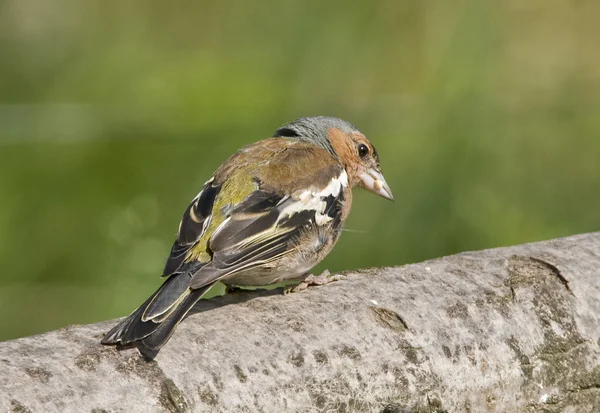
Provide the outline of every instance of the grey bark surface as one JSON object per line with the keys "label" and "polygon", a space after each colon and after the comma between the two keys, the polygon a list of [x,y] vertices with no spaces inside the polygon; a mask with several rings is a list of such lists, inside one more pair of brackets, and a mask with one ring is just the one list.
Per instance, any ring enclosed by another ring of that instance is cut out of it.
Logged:
{"label": "grey bark surface", "polygon": [[153,363],[145,362],[134,349],[120,351],[98,344],[102,336],[116,321],[66,328],[37,336],[0,343],[0,411],[21,412],[370,412],[600,412],[600,232],[532,244],[460,254],[406,266],[348,272],[346,280],[284,296],[280,291],[241,294],[204,301],[181,325]]}

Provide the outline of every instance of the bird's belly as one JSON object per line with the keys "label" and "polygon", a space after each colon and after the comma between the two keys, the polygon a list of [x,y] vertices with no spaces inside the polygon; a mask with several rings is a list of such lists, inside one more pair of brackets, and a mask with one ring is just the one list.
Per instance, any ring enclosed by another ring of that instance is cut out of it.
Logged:
{"label": "bird's belly", "polygon": [[315,259],[311,261],[300,261],[295,257],[290,256],[279,260],[271,266],[262,266],[246,270],[221,280],[225,285],[248,286],[259,286],[273,284],[288,280],[299,279],[305,275],[315,266],[320,262],[320,259]]}

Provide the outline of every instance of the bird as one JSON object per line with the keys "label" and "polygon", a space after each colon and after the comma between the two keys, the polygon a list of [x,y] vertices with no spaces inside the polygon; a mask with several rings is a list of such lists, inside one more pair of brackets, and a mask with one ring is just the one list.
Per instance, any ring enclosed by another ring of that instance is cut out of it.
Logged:
{"label": "bird", "polygon": [[381,171],[378,153],[369,140],[355,126],[339,118],[325,116],[302,117],[278,128],[272,136],[241,148],[224,162],[193,199],[183,214],[176,237],[163,270],[164,283],[145,302],[108,332],[100,342],[106,345],[135,346],[147,360],[153,360],[187,314],[215,283],[220,282],[232,287],[261,286],[292,280],[325,284],[328,273],[319,278],[309,273],[332,249],[338,240],[352,204],[352,188],[362,187],[386,199],[393,200],[392,192]]}

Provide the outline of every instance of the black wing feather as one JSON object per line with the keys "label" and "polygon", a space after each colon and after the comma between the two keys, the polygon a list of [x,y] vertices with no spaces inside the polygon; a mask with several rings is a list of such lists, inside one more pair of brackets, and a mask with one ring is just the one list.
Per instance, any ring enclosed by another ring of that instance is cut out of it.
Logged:
{"label": "black wing feather", "polygon": [[275,207],[284,197],[281,195],[271,193],[264,191],[255,191],[233,210],[231,212],[230,221],[219,230],[209,241],[209,246],[212,251],[222,251],[247,239],[252,236],[261,232],[273,226],[276,222],[279,216],[279,212]]}
{"label": "black wing feather", "polygon": [[165,265],[163,272],[164,277],[169,276],[179,271],[183,264],[188,252],[202,236],[205,225],[205,221],[210,218],[215,199],[221,189],[221,185],[217,185],[213,186],[212,182],[208,182],[200,193],[190,204],[183,215],[178,236],[172,247],[170,255]]}
{"label": "black wing feather", "polygon": [[338,196],[330,195],[325,198],[326,204],[325,211],[324,213],[328,216],[333,219],[332,224],[333,230],[339,230],[341,226],[342,220],[342,212],[344,201],[344,192],[341,190]]}

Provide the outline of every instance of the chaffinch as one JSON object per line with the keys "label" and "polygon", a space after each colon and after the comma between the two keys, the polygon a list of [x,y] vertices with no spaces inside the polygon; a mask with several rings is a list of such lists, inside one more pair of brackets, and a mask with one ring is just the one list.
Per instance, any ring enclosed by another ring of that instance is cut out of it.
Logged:
{"label": "chaffinch", "polygon": [[278,129],[272,137],[242,148],[221,165],[186,209],[180,224],[178,233],[163,272],[166,282],[136,310],[106,334],[102,344],[136,345],[145,358],[153,359],[172,334],[175,328],[200,298],[219,280],[229,286],[260,286],[292,279],[302,280],[332,249],[338,239],[351,207],[353,187],[359,186],[388,199],[393,199],[392,193],[381,172],[378,154],[367,138],[350,123],[334,117],[308,117],[296,120]]}

